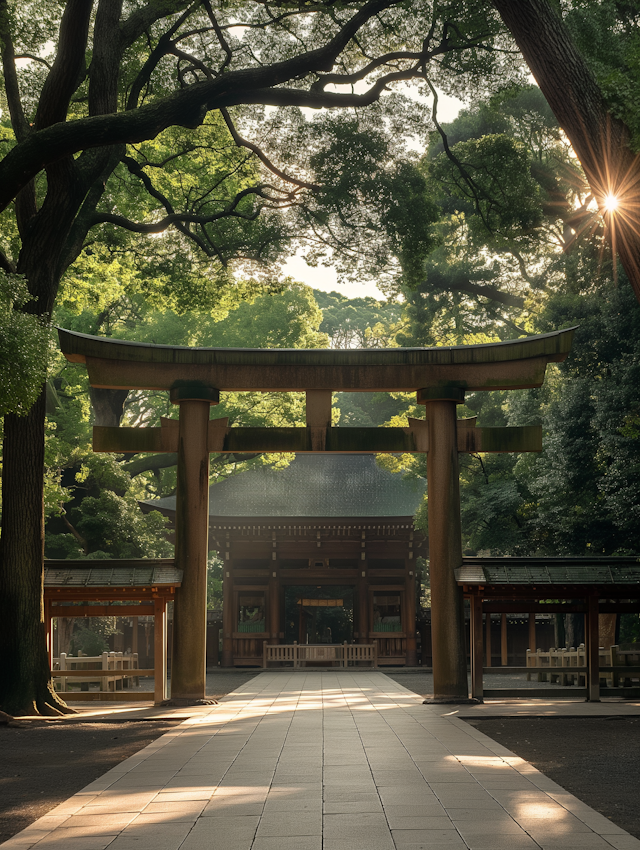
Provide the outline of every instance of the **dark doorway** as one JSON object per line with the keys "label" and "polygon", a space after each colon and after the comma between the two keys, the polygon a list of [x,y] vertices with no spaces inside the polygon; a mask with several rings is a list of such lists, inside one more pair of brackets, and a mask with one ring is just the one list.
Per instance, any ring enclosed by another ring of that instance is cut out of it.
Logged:
{"label": "dark doorway", "polygon": [[350,586],[323,586],[307,585],[285,587],[285,643],[338,644],[353,641],[353,604],[354,588]]}

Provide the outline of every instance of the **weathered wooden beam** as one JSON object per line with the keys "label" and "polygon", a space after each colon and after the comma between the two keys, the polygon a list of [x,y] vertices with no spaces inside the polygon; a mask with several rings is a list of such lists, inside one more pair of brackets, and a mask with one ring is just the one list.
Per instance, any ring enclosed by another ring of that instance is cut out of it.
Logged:
{"label": "weathered wooden beam", "polygon": [[345,350],[211,349],[148,344],[94,337],[59,329],[61,349],[69,361],[86,363],[91,384],[97,387],[169,390],[186,379],[225,391],[301,391],[312,390],[360,392],[367,391],[410,391],[430,387],[454,386],[466,391],[508,389],[541,386],[547,363],[563,361],[570,351],[574,328],[522,339],[476,345],[426,348]]}
{"label": "weathered wooden beam", "polygon": [[[325,435],[323,442],[318,439],[317,428],[278,427],[227,428],[227,420],[212,420],[209,424],[209,451],[236,453],[322,452],[343,453],[420,453],[428,450],[428,437],[425,421],[412,419],[408,428],[395,427],[377,428],[329,428],[322,430]],[[488,452],[523,452],[542,451],[542,431],[540,426],[478,428],[458,425],[458,451],[465,453]],[[99,452],[134,453],[145,452],[175,452],[177,448],[177,427],[163,424],[162,428],[126,428],[94,426],[93,449]]]}

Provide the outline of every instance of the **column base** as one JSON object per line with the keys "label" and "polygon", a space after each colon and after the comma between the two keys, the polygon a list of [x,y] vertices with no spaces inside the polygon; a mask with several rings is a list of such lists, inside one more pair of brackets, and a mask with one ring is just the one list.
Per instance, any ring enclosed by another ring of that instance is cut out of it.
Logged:
{"label": "column base", "polygon": [[483,699],[477,698],[467,698],[451,696],[453,697],[442,696],[444,697],[431,697],[423,700],[423,704],[450,705],[475,705],[483,703]]}
{"label": "column base", "polygon": [[159,705],[165,707],[183,707],[205,705],[215,705],[219,704],[217,700],[205,698],[203,699],[174,697],[160,702]]}

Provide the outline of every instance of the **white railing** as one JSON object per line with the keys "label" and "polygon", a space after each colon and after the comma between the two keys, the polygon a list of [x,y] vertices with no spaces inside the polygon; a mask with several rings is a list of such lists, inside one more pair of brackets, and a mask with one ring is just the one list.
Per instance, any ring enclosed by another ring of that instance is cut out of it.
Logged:
{"label": "white railing", "polygon": [[263,667],[266,668],[271,663],[292,663],[294,668],[305,666],[309,663],[343,667],[359,665],[367,665],[377,668],[377,644],[357,644],[329,645],[292,644],[270,645],[265,642],[263,646]]}

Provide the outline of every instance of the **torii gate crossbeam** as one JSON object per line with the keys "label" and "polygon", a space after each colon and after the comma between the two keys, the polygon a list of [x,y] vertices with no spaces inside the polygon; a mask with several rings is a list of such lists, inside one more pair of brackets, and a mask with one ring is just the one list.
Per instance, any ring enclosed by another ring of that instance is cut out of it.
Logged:
{"label": "torii gate crossbeam", "polygon": [[[541,427],[505,428],[476,428],[474,420],[457,420],[455,406],[464,402],[465,392],[541,387],[547,364],[564,360],[570,351],[574,328],[551,333],[507,342],[434,348],[353,350],[211,349],[156,345],[94,337],[59,329],[60,346],[68,360],[86,364],[91,385],[100,388],[166,390],[180,409],[179,420],[162,419],[161,428],[94,428],[94,450],[116,452],[177,452],[176,566],[183,570],[183,583],[175,602],[171,699],[187,702],[205,699],[206,578],[210,452],[427,452],[427,466],[434,690],[436,700],[458,700],[468,698],[462,596],[453,571],[462,564],[458,464],[458,452],[505,452],[541,451]],[[306,391],[307,428],[229,428],[226,420],[210,418],[210,408],[224,391]],[[408,428],[331,428],[331,392],[416,391],[418,404],[425,404],[426,420],[410,420]]]}

